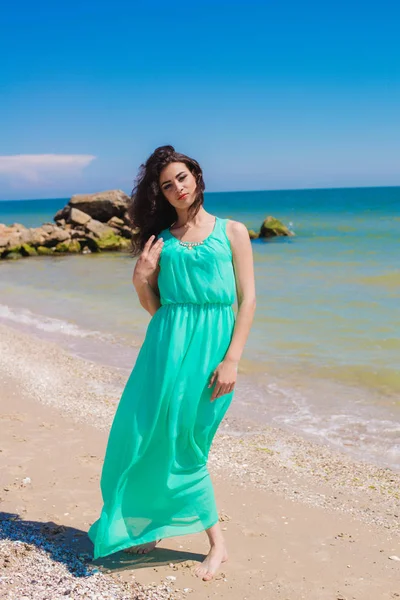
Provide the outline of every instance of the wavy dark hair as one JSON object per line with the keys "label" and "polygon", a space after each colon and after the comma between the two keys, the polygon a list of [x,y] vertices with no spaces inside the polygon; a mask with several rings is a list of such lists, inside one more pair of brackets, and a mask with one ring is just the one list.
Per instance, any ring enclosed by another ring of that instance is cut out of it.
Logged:
{"label": "wavy dark hair", "polygon": [[157,236],[161,231],[171,226],[177,220],[177,212],[164,196],[159,184],[160,172],[168,165],[175,162],[181,162],[185,164],[195,178],[197,183],[195,200],[188,210],[188,218],[194,217],[204,202],[204,194],[205,186],[201,167],[197,161],[183,154],[176,152],[172,145],[159,146],[140,167],[131,196],[131,201],[128,208],[128,213],[131,225],[134,229],[132,235],[132,255],[137,256],[142,251],[145,244],[151,235]]}

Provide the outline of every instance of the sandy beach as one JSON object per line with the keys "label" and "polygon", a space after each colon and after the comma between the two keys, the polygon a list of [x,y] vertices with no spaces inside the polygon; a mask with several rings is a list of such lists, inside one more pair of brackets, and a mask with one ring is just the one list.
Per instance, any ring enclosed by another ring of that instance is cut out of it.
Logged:
{"label": "sandy beach", "polygon": [[86,535],[89,526],[98,516],[101,505],[99,482],[107,435],[125,378],[124,372],[76,358],[55,344],[0,325],[1,442],[0,449],[0,497],[2,514],[0,544],[0,597],[11,600],[74,598],[118,599],[127,598],[218,598],[234,600],[385,600],[400,598],[400,475],[391,470],[360,462],[281,430],[266,428],[260,433],[243,436],[235,435],[235,421],[241,416],[230,410],[214,442],[209,465],[230,557],[215,580],[206,584],[193,576],[191,567],[204,557],[207,547],[206,534],[164,540],[152,554],[137,557],[123,552],[91,562],[91,544]]}

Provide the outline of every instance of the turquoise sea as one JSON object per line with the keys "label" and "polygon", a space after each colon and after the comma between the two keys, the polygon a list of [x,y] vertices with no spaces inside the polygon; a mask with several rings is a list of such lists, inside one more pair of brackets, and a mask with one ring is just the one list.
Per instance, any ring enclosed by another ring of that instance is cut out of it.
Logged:
{"label": "turquoise sea", "polygon": [[[241,376],[235,400],[241,414],[257,422],[284,427],[386,466],[400,468],[400,187],[317,190],[206,193],[205,208],[213,214],[242,221],[250,228],[257,229],[268,214],[279,218],[295,232],[295,238],[253,241],[257,291],[256,317],[240,367]],[[139,305],[131,283],[134,260],[129,255],[113,254],[35,258],[0,263],[0,321],[15,327],[24,328],[56,341],[85,357],[130,370],[150,318]],[[0,202],[0,222],[9,224],[16,222],[33,227],[49,220],[69,199]]]}

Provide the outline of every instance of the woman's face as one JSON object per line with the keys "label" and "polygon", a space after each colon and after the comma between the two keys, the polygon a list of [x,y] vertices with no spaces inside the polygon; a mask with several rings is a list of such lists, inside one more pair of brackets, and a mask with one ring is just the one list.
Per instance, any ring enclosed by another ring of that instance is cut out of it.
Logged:
{"label": "woman's face", "polygon": [[188,208],[194,202],[197,184],[195,178],[184,162],[174,162],[165,167],[160,173],[159,184],[162,191],[169,203],[177,209]]}

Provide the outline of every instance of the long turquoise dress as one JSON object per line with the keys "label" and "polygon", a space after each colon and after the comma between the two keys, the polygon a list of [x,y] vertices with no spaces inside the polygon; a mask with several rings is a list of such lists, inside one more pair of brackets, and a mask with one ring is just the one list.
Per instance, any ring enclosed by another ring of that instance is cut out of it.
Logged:
{"label": "long turquoise dress", "polygon": [[88,534],[94,545],[94,559],[132,546],[160,539],[202,531],[214,525],[218,520],[213,488],[206,464],[211,444],[217,429],[232,399],[234,391],[224,395],[211,402],[212,388],[207,387],[213,371],[224,358],[231,340],[235,321],[233,306],[236,288],[230,243],[226,233],[227,219],[217,218],[212,232],[201,244],[193,245],[179,241],[167,228],[158,235],[165,240],[160,257],[159,287],[161,306],[151,318],[144,341],[119,403],[110,432],[101,478],[101,488],[104,504],[100,517],[90,528]]}

